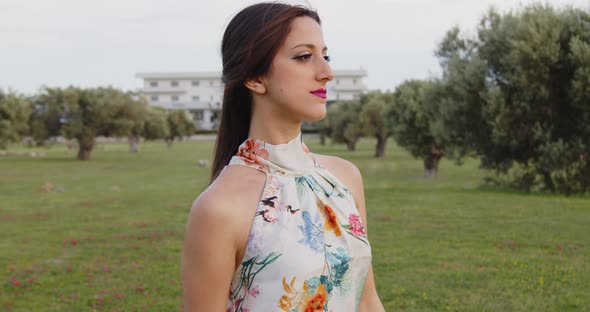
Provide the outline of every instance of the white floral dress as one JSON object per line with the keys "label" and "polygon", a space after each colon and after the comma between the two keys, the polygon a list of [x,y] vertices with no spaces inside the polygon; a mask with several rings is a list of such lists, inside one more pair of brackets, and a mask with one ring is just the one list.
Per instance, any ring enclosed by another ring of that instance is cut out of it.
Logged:
{"label": "white floral dress", "polygon": [[244,165],[265,172],[267,177],[263,192],[253,220],[244,256],[234,274],[228,299],[227,312],[262,312],[281,311],[296,312],[329,311],[336,312],[357,311],[371,259],[371,251],[361,219],[350,191],[333,175],[319,164],[302,141],[301,132],[286,144],[273,145],[251,137],[241,144],[236,155],[232,157],[228,165]]}

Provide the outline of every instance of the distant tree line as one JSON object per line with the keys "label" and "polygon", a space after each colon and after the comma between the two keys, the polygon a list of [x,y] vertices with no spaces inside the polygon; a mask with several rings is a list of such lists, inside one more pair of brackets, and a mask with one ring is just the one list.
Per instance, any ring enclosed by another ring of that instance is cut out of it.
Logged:
{"label": "distant tree line", "polygon": [[[466,157],[478,157],[482,168],[493,170],[501,181],[507,181],[511,187],[529,191],[537,189],[568,194],[590,192],[590,13],[586,10],[569,7],[557,10],[548,5],[535,4],[502,14],[491,8],[480,20],[474,35],[465,35],[457,26],[447,32],[435,51],[441,66],[442,76],[424,80],[408,80],[397,86],[393,92],[372,92],[362,95],[358,101],[341,101],[330,104],[327,117],[318,125],[322,142],[329,136],[333,142],[346,144],[348,150],[354,151],[360,138],[369,136],[376,138],[375,157],[383,157],[390,137],[414,156],[423,160],[425,177],[437,175],[440,159],[446,157],[460,163]],[[71,87],[65,89],[45,88],[37,95],[30,97],[0,90],[0,148],[25,136],[31,136],[38,145],[60,135],[78,142],[78,159],[89,159],[97,136],[125,136],[129,138],[131,151],[136,151],[140,136],[148,140],[164,138],[169,142],[194,132],[194,125],[186,111],[166,111],[150,107],[139,95],[110,88],[83,89]]]}
{"label": "distant tree line", "polygon": [[377,140],[375,156],[380,157],[384,155],[387,138],[391,137],[414,156],[424,160],[425,176],[433,176],[437,174],[439,160],[444,156],[459,162],[465,157],[479,157],[482,168],[492,170],[512,187],[528,191],[537,189],[568,194],[590,192],[590,12],[570,7],[557,10],[548,5],[536,4],[503,14],[491,9],[481,18],[475,35],[466,36],[456,27],[447,32],[435,52],[441,64],[442,76],[433,79],[404,81],[391,93],[373,92],[362,96],[359,101],[337,102],[330,106],[328,116],[321,124],[320,134],[347,145],[352,151],[361,136],[374,136]]}
{"label": "distant tree line", "polygon": [[11,91],[0,90],[0,148],[5,148],[10,142],[17,142],[27,136],[37,145],[44,145],[50,143],[58,137],[76,140],[78,148],[77,158],[81,160],[89,160],[97,136],[112,137],[128,137],[131,152],[139,152],[138,146],[141,137],[147,140],[165,139],[170,146],[175,139],[190,135],[196,130],[191,115],[183,110],[170,111],[150,106],[142,97],[132,92],[126,92],[110,87],[88,88],[66,87],[68,88],[44,88],[35,96],[27,96]]}

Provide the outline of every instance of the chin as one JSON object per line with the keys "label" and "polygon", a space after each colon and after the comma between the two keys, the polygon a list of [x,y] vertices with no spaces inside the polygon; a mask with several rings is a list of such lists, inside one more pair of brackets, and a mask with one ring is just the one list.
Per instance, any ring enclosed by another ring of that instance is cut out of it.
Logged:
{"label": "chin", "polygon": [[323,120],[326,116],[326,111],[324,108],[324,110],[316,112],[313,113],[315,114],[307,114],[303,119],[306,121],[311,122],[315,122]]}

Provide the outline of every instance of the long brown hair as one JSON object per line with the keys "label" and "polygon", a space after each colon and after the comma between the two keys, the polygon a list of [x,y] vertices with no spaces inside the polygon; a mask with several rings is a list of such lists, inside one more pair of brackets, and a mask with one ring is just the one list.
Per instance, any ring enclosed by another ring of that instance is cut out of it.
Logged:
{"label": "long brown hair", "polygon": [[304,6],[267,2],[249,6],[242,10],[231,20],[224,33],[221,49],[223,69],[222,74],[222,81],[224,85],[224,91],[220,125],[218,130],[210,179],[210,184],[217,178],[224,166],[228,164],[232,156],[236,153],[239,146],[247,138],[249,130],[252,110],[252,100],[250,90],[243,85],[247,80],[257,78],[267,73],[274,57],[290,31],[290,25],[292,20],[297,17],[306,16],[312,18],[321,24],[320,18],[316,12]]}

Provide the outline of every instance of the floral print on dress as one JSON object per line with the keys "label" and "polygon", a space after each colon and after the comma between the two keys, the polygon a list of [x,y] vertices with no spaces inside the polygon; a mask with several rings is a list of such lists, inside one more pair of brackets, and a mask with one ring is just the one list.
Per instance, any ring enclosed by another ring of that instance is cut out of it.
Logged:
{"label": "floral print on dress", "polygon": [[309,211],[303,211],[302,214],[303,224],[298,226],[299,231],[300,230],[303,237],[298,241],[300,244],[308,246],[312,250],[317,253],[320,253],[324,251],[324,244],[323,227],[321,223],[320,214],[316,212],[313,217]]}
{"label": "floral print on dress", "polygon": [[362,224],[361,220],[360,215],[356,214],[350,214],[348,224],[344,224],[343,227],[350,234],[359,240],[368,245],[368,240],[366,236],[366,232]]}
{"label": "floral print on dress", "polygon": [[371,259],[371,253],[364,226],[351,193],[332,173],[320,165],[316,157],[302,141],[300,132],[297,137],[285,144],[272,145],[257,139],[249,138],[242,143],[229,164],[247,166],[266,173],[266,179],[256,210],[252,214],[252,225],[242,260],[234,273],[228,296],[227,312],[240,312],[280,311],[287,312],[326,312],[357,311]]}
{"label": "floral print on dress", "polygon": [[238,150],[237,155],[244,157],[246,162],[250,164],[261,163],[256,157],[260,157],[263,159],[268,159],[269,155],[267,150],[263,148],[263,143],[260,142],[254,139],[248,139]]}
{"label": "floral print on dress", "polygon": [[257,285],[253,287],[254,281],[257,275],[269,265],[279,258],[281,255],[272,252],[263,259],[258,256],[252,258],[242,263],[239,278],[240,276],[240,282],[235,285],[230,291],[230,295],[234,300],[229,303],[235,302],[234,306],[228,306],[227,311],[242,312],[248,312],[249,310],[243,307],[244,302],[251,296],[255,298],[261,293]]}
{"label": "floral print on dress", "polygon": [[351,214],[349,218],[350,228],[353,235],[357,237],[361,236],[366,234],[366,233],[362,224],[360,220],[360,216],[355,214]]}
{"label": "floral print on dress", "polygon": [[337,221],[337,217],[332,209],[329,205],[323,204],[323,202],[319,202],[319,205],[323,205],[323,209],[326,213],[327,217],[326,216],[326,221],[324,227],[325,230],[332,231],[336,237],[341,235],[341,231],[339,226],[338,225]]}
{"label": "floral print on dress", "polygon": [[320,282],[318,282],[320,278],[314,278],[302,283],[302,290],[296,290],[294,286],[296,277],[294,277],[288,285],[284,277],[282,281],[283,288],[287,294],[281,296],[279,304],[282,311],[291,312],[300,312],[298,311],[313,312],[328,311],[327,303],[329,294],[326,289],[326,285]]}
{"label": "floral print on dress", "polygon": [[242,158],[245,163],[251,165],[257,165],[258,169],[264,171],[268,171],[268,166],[266,166],[263,160],[267,160],[269,158],[269,154],[267,150],[263,148],[264,144],[263,143],[254,139],[248,139],[240,146],[236,155]]}
{"label": "floral print on dress", "polygon": [[311,311],[328,311],[327,301],[333,297],[332,292],[337,289],[340,291],[340,295],[346,294],[349,289],[350,281],[346,280],[346,274],[349,268],[350,257],[343,248],[338,248],[335,253],[327,253],[326,263],[327,273],[322,275],[313,277],[303,282],[300,290],[295,289],[294,285],[296,278],[295,276],[288,285],[284,276],[282,282],[285,293],[280,299],[279,304],[282,310],[288,312]]}
{"label": "floral print on dress", "polygon": [[284,184],[282,183],[281,179],[278,178],[273,175],[268,175],[267,178],[267,182],[263,194],[264,197],[270,197],[276,195],[280,191]]}

